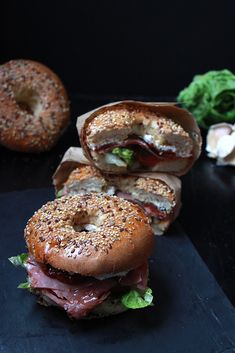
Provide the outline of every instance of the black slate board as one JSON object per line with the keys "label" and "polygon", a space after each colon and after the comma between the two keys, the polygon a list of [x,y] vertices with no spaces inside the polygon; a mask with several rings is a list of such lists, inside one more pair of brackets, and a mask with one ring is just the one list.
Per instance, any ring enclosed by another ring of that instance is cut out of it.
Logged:
{"label": "black slate board", "polygon": [[97,320],[75,322],[70,320],[61,312],[53,308],[45,308],[38,305],[35,297],[24,290],[16,289],[18,283],[25,280],[25,274],[23,270],[14,267],[8,262],[7,258],[25,251],[25,246],[23,238],[23,230],[27,220],[33,212],[49,199],[53,199],[53,189],[38,189],[18,192],[5,193],[0,195],[0,222],[1,226],[0,273],[1,288],[0,297],[1,318],[0,333],[0,353],[35,353],[54,352],[58,353],[71,352],[99,352],[106,353],[124,352],[195,353],[228,353],[235,352],[235,311],[230,303],[203,262],[188,238],[177,223],[171,229],[168,237],[156,237],[156,246],[150,262],[150,285],[155,294],[155,306],[149,309],[132,311],[113,317]]}

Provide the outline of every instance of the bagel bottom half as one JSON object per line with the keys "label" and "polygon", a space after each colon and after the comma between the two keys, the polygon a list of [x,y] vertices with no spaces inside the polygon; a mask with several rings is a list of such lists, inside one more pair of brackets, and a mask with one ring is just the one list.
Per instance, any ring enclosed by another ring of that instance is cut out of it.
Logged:
{"label": "bagel bottom half", "polygon": [[73,319],[81,319],[87,317],[101,317],[117,314],[128,309],[144,308],[151,305],[153,298],[151,289],[147,286],[148,280],[148,265],[147,260],[153,247],[153,236],[149,220],[139,206],[114,196],[92,194],[63,197],[48,203],[38,210],[27,223],[25,230],[25,238],[28,248],[28,254],[22,254],[9,259],[14,265],[21,265],[26,269],[28,276],[27,282],[20,285],[20,288],[27,288],[32,292],[40,296],[40,304],[56,306],[63,310]]}

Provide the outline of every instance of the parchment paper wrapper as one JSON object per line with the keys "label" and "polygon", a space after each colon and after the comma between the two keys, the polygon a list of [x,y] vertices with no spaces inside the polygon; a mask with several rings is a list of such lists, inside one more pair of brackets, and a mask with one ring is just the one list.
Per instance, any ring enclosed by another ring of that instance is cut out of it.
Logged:
{"label": "parchment paper wrapper", "polygon": [[65,153],[53,176],[53,184],[55,187],[56,191],[60,190],[63,186],[64,183],[68,178],[71,172],[75,169],[81,165],[88,165],[90,164],[89,160],[87,160],[83,153],[82,149],[77,147],[70,147]]}
{"label": "parchment paper wrapper", "polygon": [[[82,149],[77,147],[70,147],[65,153],[61,162],[55,172],[53,176],[53,183],[55,187],[56,191],[60,190],[72,171],[78,167],[82,165],[90,165],[90,162],[86,158],[83,153]],[[161,173],[156,173],[150,172],[152,173],[128,173],[128,175],[139,177],[149,178],[162,180],[164,182],[174,191],[176,204],[174,211],[171,217],[171,222],[178,216],[181,206],[181,180],[178,178],[172,175]],[[105,177],[105,173],[103,176]]]}

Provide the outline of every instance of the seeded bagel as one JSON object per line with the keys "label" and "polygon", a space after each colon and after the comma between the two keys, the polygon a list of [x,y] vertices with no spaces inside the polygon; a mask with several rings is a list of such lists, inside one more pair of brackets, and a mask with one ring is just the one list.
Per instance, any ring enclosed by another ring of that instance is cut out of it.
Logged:
{"label": "seeded bagel", "polygon": [[51,149],[58,139],[66,127],[69,121],[69,101],[64,87],[58,76],[45,66],[40,63],[29,60],[12,60],[0,66],[0,144],[12,150],[24,152],[42,152]]}
{"label": "seeded bagel", "polygon": [[146,261],[151,252],[153,245],[153,235],[149,221],[140,206],[131,203],[115,196],[92,194],[84,195],[66,196],[48,203],[38,210],[28,222],[25,231],[25,238],[30,254],[34,257],[37,262],[51,265],[53,267],[64,271],[76,273],[87,276],[98,276],[113,273],[117,273],[136,268]]}

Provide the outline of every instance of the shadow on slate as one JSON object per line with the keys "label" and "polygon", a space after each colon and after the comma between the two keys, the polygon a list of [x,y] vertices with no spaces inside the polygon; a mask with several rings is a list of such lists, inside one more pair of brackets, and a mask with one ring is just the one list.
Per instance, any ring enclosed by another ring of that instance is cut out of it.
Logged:
{"label": "shadow on slate", "polygon": [[7,193],[0,195],[1,235],[0,264],[1,287],[0,302],[1,312],[0,345],[0,352],[7,353],[35,353],[54,352],[59,353],[76,352],[91,353],[95,352],[110,353],[120,352],[199,353],[228,353],[235,352],[235,313],[232,306],[201,259],[188,238],[177,223],[171,228],[168,237],[157,237],[153,255],[150,260],[150,285],[155,295],[155,306],[149,309],[132,311],[113,317],[97,320],[86,320],[77,322],[69,320],[64,313],[54,308],[45,308],[37,304],[36,298],[25,290],[17,289],[17,284],[25,280],[25,274],[23,269],[16,268],[10,264],[7,258],[25,251],[25,245],[23,237],[23,230],[28,219],[42,204],[54,197],[52,189],[39,189]]}

